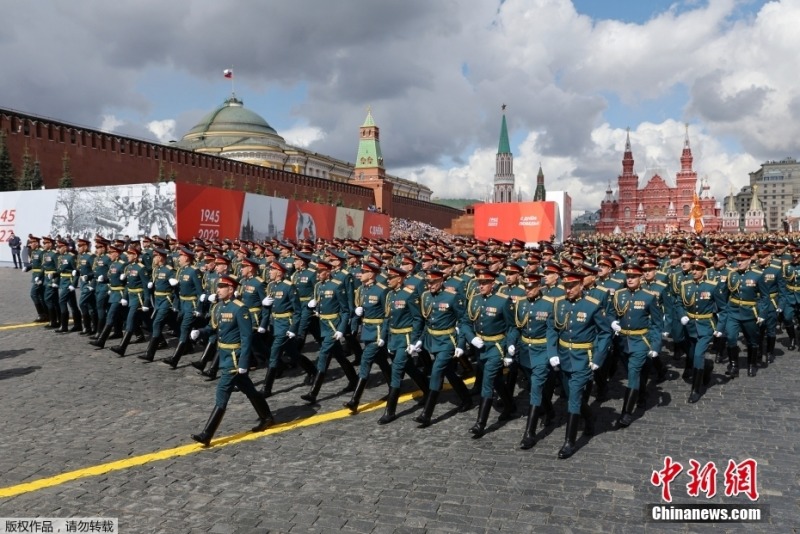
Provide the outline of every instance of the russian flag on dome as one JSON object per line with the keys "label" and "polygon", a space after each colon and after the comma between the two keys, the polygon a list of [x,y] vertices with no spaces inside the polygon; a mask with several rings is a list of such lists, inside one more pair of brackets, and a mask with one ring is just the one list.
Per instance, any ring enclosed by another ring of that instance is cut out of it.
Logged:
{"label": "russian flag on dome", "polygon": [[225,69],[223,72],[224,77],[229,79],[233,78],[233,70],[231,69]]}

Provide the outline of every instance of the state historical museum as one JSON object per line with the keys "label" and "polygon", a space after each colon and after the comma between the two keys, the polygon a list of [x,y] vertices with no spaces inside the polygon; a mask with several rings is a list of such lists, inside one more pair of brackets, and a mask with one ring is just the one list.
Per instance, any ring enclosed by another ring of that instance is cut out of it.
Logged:
{"label": "state historical museum", "polygon": [[692,168],[693,158],[689,142],[688,127],[680,160],[681,168],[675,179],[675,186],[669,185],[662,176],[654,172],[642,189],[639,188],[639,176],[634,171],[634,161],[628,132],[622,164],[623,168],[622,174],[618,176],[618,189],[615,197],[610,184],[600,208],[600,219],[596,227],[596,232],[606,234],[624,232],[668,233],[682,231],[693,231],[690,221],[696,194],[703,213],[703,232],[717,231],[722,227],[721,208],[711,193],[707,181],[703,181],[702,188],[698,195],[697,185],[698,181],[697,174]]}

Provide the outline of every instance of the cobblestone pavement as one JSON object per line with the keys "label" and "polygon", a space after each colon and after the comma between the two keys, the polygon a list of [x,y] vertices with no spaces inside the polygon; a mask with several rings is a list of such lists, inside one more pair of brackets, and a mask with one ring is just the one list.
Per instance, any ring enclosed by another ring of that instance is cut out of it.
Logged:
{"label": "cobblestone pavement", "polygon": [[[310,423],[259,435],[245,433],[255,421],[255,413],[242,395],[234,395],[217,437],[238,438],[202,451],[188,436],[202,429],[213,403],[214,384],[203,381],[189,364],[200,355],[186,356],[176,372],[159,363],[148,364],[136,358],[146,345],[132,345],[124,359],[107,350],[95,351],[77,334],[57,335],[39,326],[12,328],[0,326],[0,421],[0,493],[22,483],[35,482],[21,493],[0,499],[0,517],[119,517],[121,532],[149,533],[320,532],[565,532],[697,532],[710,530],[710,525],[683,523],[659,524],[645,520],[646,503],[661,503],[661,489],[650,483],[652,471],[662,469],[666,455],[683,464],[684,470],[671,485],[675,503],[749,504],[747,496],[724,496],[724,472],[729,460],[757,459],[758,504],[770,505],[768,523],[715,525],[714,531],[796,532],[800,523],[800,466],[798,420],[798,353],[779,352],[777,361],[754,378],[743,377],[726,384],[718,364],[712,385],[697,405],[686,404],[689,387],[674,370],[629,429],[611,431],[620,407],[623,388],[618,380],[611,389],[611,400],[593,407],[598,416],[598,434],[589,440],[579,437],[580,451],[568,461],[555,458],[564,438],[565,405],[558,400],[556,427],[540,431],[538,444],[529,451],[516,450],[524,428],[524,417],[499,425],[493,412],[491,431],[481,439],[470,439],[468,431],[477,413],[456,414],[453,393],[444,393],[431,428],[418,429],[412,418],[420,408],[413,400],[399,405],[400,420],[386,426],[376,425],[386,387],[376,370],[364,398],[375,409],[350,417],[341,412],[343,377],[324,384],[318,406],[308,407],[298,398],[306,389],[295,372],[278,380],[270,404],[279,422]],[[27,274],[0,267],[0,325],[28,323],[34,314],[28,295]],[[689,459],[717,464],[717,497],[687,496]],[[51,480],[52,476],[122,460],[136,465],[65,481]],[[166,450],[163,459],[137,457]],[[308,417],[329,412],[331,420]],[[525,401],[521,393],[516,399],[521,411]]]}

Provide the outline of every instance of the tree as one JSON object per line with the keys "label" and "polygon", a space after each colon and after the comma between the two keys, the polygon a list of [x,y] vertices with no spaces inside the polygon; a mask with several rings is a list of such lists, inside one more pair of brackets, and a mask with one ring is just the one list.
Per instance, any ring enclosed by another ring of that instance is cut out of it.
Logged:
{"label": "tree", "polygon": [[157,183],[162,183],[167,182],[167,179],[164,167],[163,161],[160,161],[159,166],[157,178]]}
{"label": "tree", "polygon": [[169,175],[169,181],[172,182],[176,182],[177,180],[178,174],[176,173],[178,172],[173,169],[171,169]]}
{"label": "tree", "polygon": [[8,191],[16,189],[16,181],[14,175],[14,169],[6,142],[6,134],[0,129],[0,191]]}
{"label": "tree", "polygon": [[32,190],[33,168],[33,159],[27,146],[26,145],[22,159],[22,169],[18,181],[18,190]]}
{"label": "tree", "polygon": [[58,186],[60,188],[73,188],[73,180],[71,172],[70,164],[70,160],[66,150],[62,159],[62,175],[59,181]]}
{"label": "tree", "polygon": [[39,189],[43,188],[44,184],[43,176],[41,170],[40,165],[40,161],[37,159],[34,163],[34,167],[32,185],[32,189]]}

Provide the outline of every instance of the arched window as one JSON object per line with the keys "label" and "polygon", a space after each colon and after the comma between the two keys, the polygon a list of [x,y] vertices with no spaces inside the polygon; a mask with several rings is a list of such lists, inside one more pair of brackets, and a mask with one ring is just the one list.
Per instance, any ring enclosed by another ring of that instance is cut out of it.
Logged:
{"label": "arched window", "polygon": [[690,206],[688,205],[684,205],[683,208],[683,214],[684,216],[688,216],[690,213]]}
{"label": "arched window", "polygon": [[624,210],[624,219],[626,219],[627,220],[631,218],[631,211],[629,207],[626,207]]}

